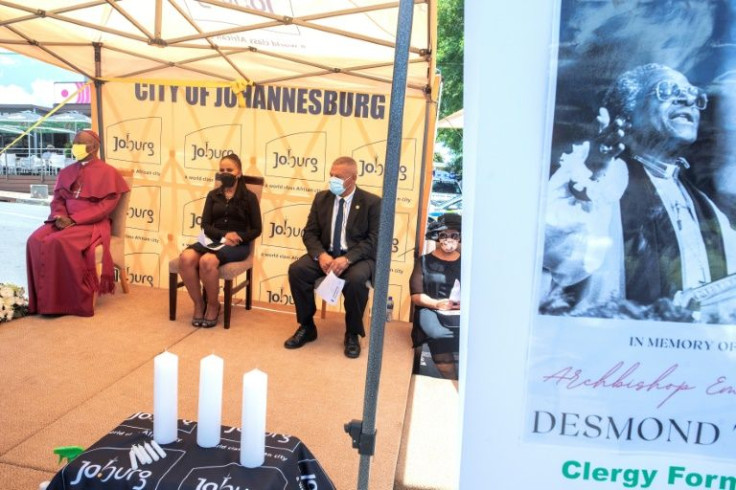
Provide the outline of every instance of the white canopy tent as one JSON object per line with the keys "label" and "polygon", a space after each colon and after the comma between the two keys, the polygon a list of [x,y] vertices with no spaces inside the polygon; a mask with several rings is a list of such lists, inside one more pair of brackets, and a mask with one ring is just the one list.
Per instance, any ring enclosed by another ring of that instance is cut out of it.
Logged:
{"label": "white canopy tent", "polygon": [[[242,80],[263,84],[289,83],[304,86],[338,87],[351,90],[380,88],[386,92],[391,83],[399,3],[373,0],[251,0],[239,2],[226,2],[215,0],[119,0],[66,1],[62,7],[57,0],[25,0],[16,2],[4,1],[0,4],[0,46],[79,73],[93,80],[120,78],[190,79],[223,81]],[[413,0],[414,10],[409,52],[408,93],[420,94],[426,91],[434,75],[435,7],[431,0]]]}
{"label": "white canopy tent", "polygon": [[[215,0],[36,0],[0,1],[0,47],[79,73],[94,82],[98,104],[104,82],[121,79],[138,82],[187,81],[231,82],[235,91],[242,91],[248,83],[391,93],[391,114],[389,122],[384,195],[379,242],[373,309],[385,309],[390,253],[390,232],[393,228],[393,210],[398,170],[404,96],[426,98],[425,146],[422,151],[422,174],[431,166],[434,126],[438,85],[435,74],[436,20],[436,0],[241,0],[235,3]],[[374,420],[383,330],[377,319],[372,324],[364,409],[365,421],[349,433],[362,456],[359,488],[367,488],[370,447],[375,436]],[[103,128],[100,107],[95,108],[98,128]]]}
{"label": "white canopy tent", "polygon": [[449,115],[439,121],[437,125],[438,129],[464,129],[464,116],[463,109],[461,109],[456,112]]}

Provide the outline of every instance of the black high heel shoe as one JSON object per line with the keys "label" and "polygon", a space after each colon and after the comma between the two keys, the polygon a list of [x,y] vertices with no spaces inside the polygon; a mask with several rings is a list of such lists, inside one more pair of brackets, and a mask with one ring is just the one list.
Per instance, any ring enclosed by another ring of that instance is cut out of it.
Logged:
{"label": "black high heel shoe", "polygon": [[200,327],[202,326],[204,321],[205,321],[204,315],[206,314],[206,304],[205,304],[202,315],[202,317],[193,317],[191,321],[192,326],[196,327]]}
{"label": "black high heel shoe", "polygon": [[203,318],[202,323],[201,321],[200,327],[205,328],[211,328],[216,326],[218,322],[220,313],[221,306],[218,303],[217,313],[214,319],[211,320],[206,318]]}

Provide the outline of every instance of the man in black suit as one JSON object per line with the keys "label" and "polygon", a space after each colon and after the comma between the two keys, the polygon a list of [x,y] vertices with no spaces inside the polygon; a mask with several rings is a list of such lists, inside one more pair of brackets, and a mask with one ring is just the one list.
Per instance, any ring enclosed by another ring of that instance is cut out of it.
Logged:
{"label": "man in black suit", "polygon": [[361,349],[358,336],[365,336],[363,317],[368,297],[367,281],[371,279],[375,265],[376,245],[379,227],[380,197],[357,188],[357,164],[351,157],[342,156],[333,162],[330,172],[330,189],[316,193],[302,237],[308,253],[289,266],[289,282],[296,309],[298,329],[284,344],[287,349],[295,349],[317,339],[317,332],[313,317],[316,312],[314,285],[318,279],[332,272],[346,281],[343,290],[346,326],[344,354],[350,358],[358,358]]}

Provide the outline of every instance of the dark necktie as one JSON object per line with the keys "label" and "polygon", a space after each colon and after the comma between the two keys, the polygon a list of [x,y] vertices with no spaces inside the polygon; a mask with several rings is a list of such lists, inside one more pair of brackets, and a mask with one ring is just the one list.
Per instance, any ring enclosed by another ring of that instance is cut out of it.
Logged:
{"label": "dark necktie", "polygon": [[332,245],[332,250],[333,256],[338,257],[341,253],[341,246],[342,228],[344,212],[343,210],[345,201],[344,198],[340,198],[338,206],[338,210],[335,222],[333,238]]}

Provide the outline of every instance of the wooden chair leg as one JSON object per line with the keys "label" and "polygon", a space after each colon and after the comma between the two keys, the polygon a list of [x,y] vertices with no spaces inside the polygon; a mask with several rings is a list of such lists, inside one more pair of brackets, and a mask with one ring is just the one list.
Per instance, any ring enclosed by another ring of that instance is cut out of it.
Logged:
{"label": "wooden chair leg", "polygon": [[169,317],[171,321],[176,320],[177,300],[177,295],[178,273],[169,273]]}
{"label": "wooden chair leg", "polygon": [[230,322],[232,302],[232,287],[233,283],[232,280],[225,280],[224,285],[224,328],[229,330],[230,326]]}
{"label": "wooden chair leg", "polygon": [[127,275],[124,267],[119,267],[118,265],[119,277],[119,281],[124,294],[129,294],[129,283]]}
{"label": "wooden chair leg", "polygon": [[252,310],[252,268],[246,271],[246,279],[247,283],[246,290],[246,297],[245,306],[246,310]]}
{"label": "wooden chair leg", "polygon": [[327,304],[325,300],[322,300],[320,317],[321,319],[325,319],[326,317],[326,312]]}

